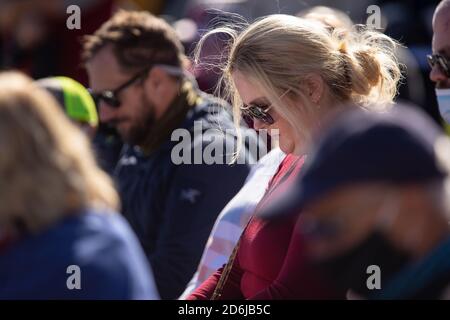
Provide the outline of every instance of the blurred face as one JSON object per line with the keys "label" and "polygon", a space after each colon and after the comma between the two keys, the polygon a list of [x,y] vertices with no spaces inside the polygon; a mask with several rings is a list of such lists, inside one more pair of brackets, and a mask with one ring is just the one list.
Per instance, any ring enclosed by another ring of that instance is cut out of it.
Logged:
{"label": "blurred face", "polygon": [[394,245],[390,235],[393,223],[398,218],[399,210],[398,201],[388,195],[379,187],[367,185],[361,185],[352,187],[346,187],[329,194],[307,207],[301,217],[301,230],[307,241],[307,253],[322,272],[338,287],[345,290],[350,289],[360,295],[365,296],[371,293],[366,282],[370,274],[367,273],[368,267],[374,265],[380,267],[382,286],[409,261],[409,255],[403,250]]}
{"label": "blurred face", "polygon": [[[146,137],[155,120],[155,106],[151,99],[145,84],[147,84],[148,72],[122,90],[117,96],[120,101],[120,106],[114,107],[101,99],[98,106],[99,110],[100,121],[115,126],[123,140],[129,144],[134,145],[139,145]],[[86,65],[91,89],[94,93],[99,93],[106,90],[114,90],[134,77],[135,74],[125,73],[120,67],[111,46],[107,46],[99,51]]]}
{"label": "blurred face", "polygon": [[[435,15],[433,19],[433,31],[432,48],[433,54],[439,54],[446,58],[450,61],[450,36],[449,38],[450,30],[450,7],[444,7],[435,12]],[[430,78],[435,84],[437,88],[450,88],[450,82],[449,78],[438,65],[435,65],[430,72]]]}
{"label": "blurred face", "polygon": [[271,137],[279,141],[279,146],[282,151],[287,154],[291,153],[298,154],[300,153],[300,139],[294,134],[294,130],[286,120],[279,115],[271,105],[271,103],[260,88],[249,81],[249,78],[239,71],[234,71],[232,74],[233,81],[242,100],[245,106],[253,105],[258,107],[263,110],[268,110],[267,112],[273,120],[272,124],[254,118],[254,126],[256,130],[266,129]]}
{"label": "blurred face", "polygon": [[320,230],[309,237],[309,246],[310,255],[316,260],[322,260],[337,255],[350,249],[356,244],[364,239],[373,229],[376,222],[376,213],[380,206],[380,198],[373,193],[373,189],[369,187],[363,187],[359,186],[356,188],[345,188],[329,194],[307,207],[302,217],[305,228],[309,226],[320,226]]}

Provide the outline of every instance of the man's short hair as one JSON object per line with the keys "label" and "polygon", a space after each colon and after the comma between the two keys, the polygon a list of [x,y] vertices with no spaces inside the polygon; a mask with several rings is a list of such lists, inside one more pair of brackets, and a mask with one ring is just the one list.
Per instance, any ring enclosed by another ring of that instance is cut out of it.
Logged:
{"label": "man's short hair", "polygon": [[112,45],[113,51],[121,67],[127,71],[134,72],[152,64],[165,64],[183,68],[187,59],[184,53],[184,48],[176,33],[172,27],[162,19],[144,11],[128,11],[120,10],[101,26],[93,35],[84,36],[82,57],[85,64],[92,58],[102,49],[108,45]]}

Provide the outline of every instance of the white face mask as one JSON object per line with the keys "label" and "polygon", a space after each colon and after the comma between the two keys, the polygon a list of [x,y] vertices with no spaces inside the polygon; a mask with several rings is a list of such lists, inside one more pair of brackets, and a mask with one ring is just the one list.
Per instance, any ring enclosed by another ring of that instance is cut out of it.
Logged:
{"label": "white face mask", "polygon": [[440,114],[445,121],[450,124],[450,89],[435,89],[438,105]]}

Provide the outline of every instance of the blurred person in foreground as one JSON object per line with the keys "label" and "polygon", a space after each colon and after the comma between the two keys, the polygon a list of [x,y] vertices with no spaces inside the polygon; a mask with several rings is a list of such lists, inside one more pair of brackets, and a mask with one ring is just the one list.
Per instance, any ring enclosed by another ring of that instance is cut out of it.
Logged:
{"label": "blurred person in foreground", "polygon": [[[249,171],[247,163],[258,160],[244,147],[236,157],[237,163],[229,165],[238,144],[231,116],[226,109],[226,103],[198,90],[195,80],[185,72],[188,62],[182,46],[173,29],[163,20],[145,12],[119,11],[92,35],[85,39],[83,55],[92,92],[98,104],[100,120],[115,127],[125,143],[121,156],[114,173],[123,205],[122,212],[135,231],[152,266],[158,288],[163,299],[174,299],[180,295],[195,272],[207,239],[216,218],[223,208],[242,186]],[[214,150],[215,156],[212,163],[203,156]],[[183,158],[181,162],[175,159],[179,155]],[[256,140],[249,142],[256,144]]]}
{"label": "blurred person in foreground", "polygon": [[326,125],[325,119],[347,107],[349,102],[357,103],[357,107],[371,109],[371,102],[385,102],[389,105],[395,95],[400,73],[393,51],[396,43],[387,36],[368,30],[350,30],[345,38],[340,34],[332,32],[321,22],[284,15],[271,15],[255,22],[239,32],[228,26],[212,30],[199,42],[199,49],[209,35],[223,32],[232,38],[222,78],[233,103],[235,116],[238,120],[242,114],[253,117],[256,130],[267,130],[273,138],[279,140],[279,147],[286,155],[270,180],[262,198],[258,203],[249,222],[242,233],[226,265],[220,268],[190,295],[188,299],[303,299],[340,297],[342,292],[333,292],[320,278],[313,268],[299,269],[303,264],[303,257],[297,254],[304,246],[293,231],[298,217],[281,217],[268,222],[260,218],[258,213],[271,203],[276,194],[286,192],[302,168],[313,133]]}
{"label": "blurred person in foreground", "polygon": [[149,267],[138,241],[125,220],[115,212],[119,204],[118,196],[106,174],[97,167],[86,137],[78,128],[69,121],[50,94],[36,85],[30,78],[15,72],[0,73],[0,147],[2,151],[0,162],[0,292],[0,299],[157,299],[158,295]]}
{"label": "blurred person in foreground", "polygon": [[329,283],[348,291],[347,298],[352,299],[450,299],[450,258],[449,197],[450,141],[424,113],[409,107],[395,107],[391,113],[377,115],[361,111],[356,111],[342,115],[318,141],[294,187],[271,205],[263,215],[274,218],[281,214],[287,214],[302,211],[297,231],[305,241],[306,254],[315,268],[322,273]]}

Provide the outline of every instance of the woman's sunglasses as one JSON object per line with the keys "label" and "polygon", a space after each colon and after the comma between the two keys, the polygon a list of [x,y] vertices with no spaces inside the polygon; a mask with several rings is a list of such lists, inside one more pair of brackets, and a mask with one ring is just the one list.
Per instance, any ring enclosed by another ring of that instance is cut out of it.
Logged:
{"label": "woman's sunglasses", "polygon": [[245,106],[241,107],[241,111],[244,117],[248,117],[254,119],[259,120],[270,125],[274,123],[275,122],[271,115],[267,112],[272,108],[273,105],[272,105],[268,107],[263,107],[255,105],[247,105],[249,106]]}
{"label": "woman's sunglasses", "polygon": [[447,77],[450,77],[450,64],[447,58],[439,54],[435,54],[431,55],[427,55],[427,60],[430,67],[432,68],[437,65],[444,72]]}
{"label": "woman's sunglasses", "polygon": [[[269,112],[273,106],[273,104],[272,104],[265,106],[259,106],[255,104],[248,104],[250,105],[245,105],[240,108],[241,111],[244,118],[249,118],[254,120],[258,120],[270,125],[274,124],[275,120],[273,118],[269,113]],[[287,89],[279,98],[280,100],[287,94],[291,91],[291,89]]]}

